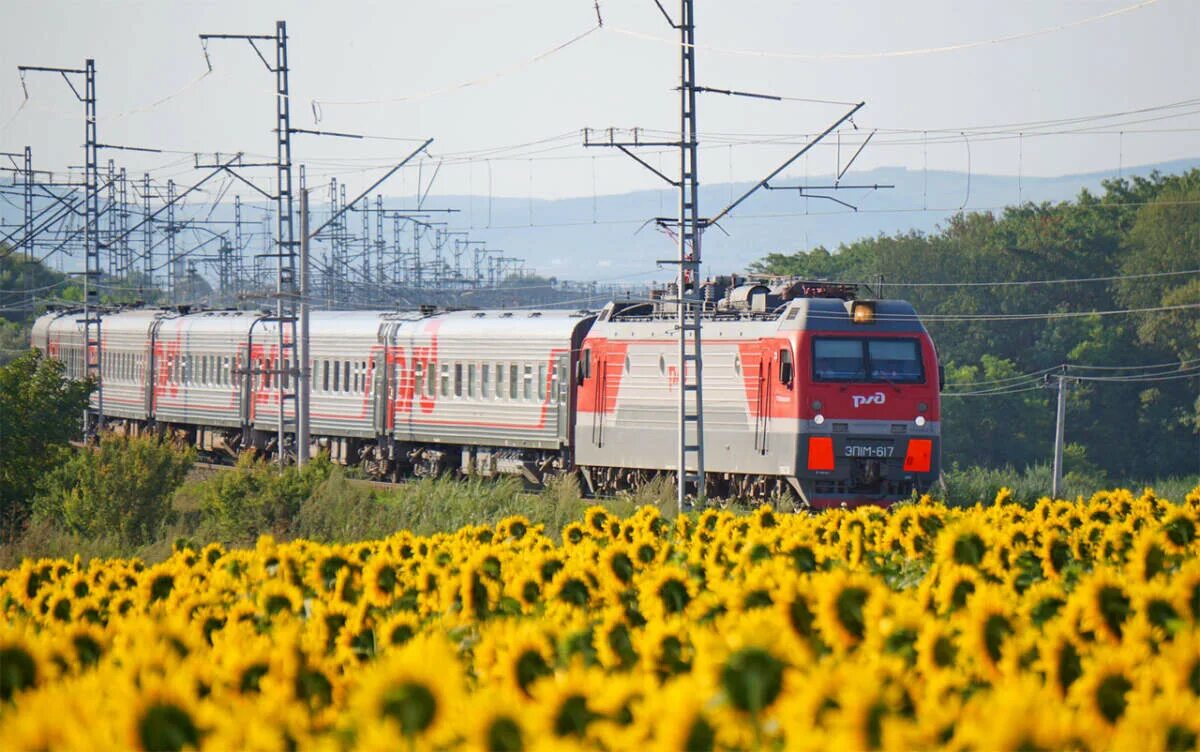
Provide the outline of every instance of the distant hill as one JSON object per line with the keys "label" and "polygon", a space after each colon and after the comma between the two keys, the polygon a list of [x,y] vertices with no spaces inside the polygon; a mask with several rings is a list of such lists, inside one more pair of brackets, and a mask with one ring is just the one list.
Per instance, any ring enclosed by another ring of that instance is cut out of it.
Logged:
{"label": "distant hill", "polygon": [[[894,188],[875,191],[849,190],[836,192],[836,197],[858,207],[857,212],[828,200],[798,198],[795,191],[760,191],[723,222],[705,234],[705,275],[740,270],[768,253],[797,251],[821,245],[830,248],[867,236],[916,230],[928,233],[965,205],[966,210],[994,210],[1023,201],[1060,201],[1074,198],[1083,188],[1098,189],[1102,180],[1116,176],[1114,171],[1047,177],[1016,177],[944,171],[923,171],[892,167],[846,174],[843,184],[891,184]],[[525,260],[536,273],[561,279],[585,281],[643,282],[668,276],[670,270],[655,271],[655,260],[674,257],[674,242],[651,225],[639,228],[649,217],[675,214],[676,195],[671,191],[641,191],[622,194],[552,200],[458,195],[431,195],[425,205],[430,208],[459,208],[462,212],[451,216],[453,229],[469,229],[471,238]],[[751,183],[714,183],[701,186],[701,210],[714,213],[750,187]],[[1199,158],[1125,168],[1123,175],[1172,174],[1200,166]],[[231,200],[211,211],[207,204],[193,204],[180,212],[181,218],[200,215],[227,221],[234,217]],[[0,204],[0,221],[10,226],[21,221],[18,199]],[[829,184],[833,176],[810,176],[809,184]],[[781,177],[778,185],[798,185],[800,179]],[[324,207],[314,201],[313,213],[324,213]],[[400,205],[411,206],[411,199],[397,200]],[[196,234],[197,244],[208,236]],[[351,218],[351,233],[358,220]],[[257,245],[247,253],[261,252]]]}
{"label": "distant hill", "polygon": [[[1016,177],[952,172],[883,168],[845,175],[843,184],[893,184],[895,188],[875,191],[845,190],[832,195],[859,207],[857,212],[828,200],[800,199],[794,191],[760,191],[720,224],[729,235],[714,227],[704,235],[705,274],[739,270],[768,253],[806,249],[821,245],[830,248],[865,236],[910,231],[930,232],[965,205],[967,210],[997,209],[1018,203],[1018,188],[1022,201],[1060,201],[1074,198],[1083,188],[1098,189],[1102,180],[1117,176],[1111,171],[1053,177],[1024,177],[1019,184]],[[465,225],[473,217],[471,236],[513,255],[524,257],[539,273],[566,279],[595,280],[623,279],[642,273],[635,281],[650,280],[655,260],[674,257],[674,242],[650,226],[637,230],[650,216],[675,214],[675,194],[670,191],[645,191],[603,196],[549,200],[493,197],[490,210],[485,196],[430,196],[427,206],[462,208],[456,219]],[[715,213],[750,187],[751,183],[715,183],[701,186],[701,208]],[[1123,176],[1176,173],[1200,166],[1200,158],[1125,168]],[[809,184],[830,184],[833,176],[811,176]],[[780,178],[778,185],[799,185],[796,179]]]}

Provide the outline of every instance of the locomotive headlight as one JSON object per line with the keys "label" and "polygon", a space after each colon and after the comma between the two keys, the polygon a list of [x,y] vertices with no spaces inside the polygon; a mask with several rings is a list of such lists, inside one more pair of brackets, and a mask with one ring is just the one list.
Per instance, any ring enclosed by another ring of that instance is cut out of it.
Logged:
{"label": "locomotive headlight", "polygon": [[922,427],[926,424],[926,420],[924,416],[918,415],[915,419],[915,425],[918,427]]}
{"label": "locomotive headlight", "polygon": [[820,425],[824,423],[824,417],[822,414],[818,414],[813,418],[814,424]]}
{"label": "locomotive headlight", "polygon": [[875,303],[872,301],[853,301],[851,309],[852,322],[855,324],[870,324],[874,322],[875,312]]}
{"label": "locomotive headlight", "polygon": [[812,409],[819,412],[822,408],[823,404],[820,400],[813,400],[811,404]]}

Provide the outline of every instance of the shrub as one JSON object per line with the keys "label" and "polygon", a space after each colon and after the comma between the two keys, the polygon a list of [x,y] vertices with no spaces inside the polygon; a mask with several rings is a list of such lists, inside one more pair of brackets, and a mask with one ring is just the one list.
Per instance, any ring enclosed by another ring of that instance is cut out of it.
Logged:
{"label": "shrub", "polygon": [[38,483],[64,459],[69,439],[79,436],[82,414],[93,387],[92,381],[76,382],[63,377],[63,366],[59,361],[45,359],[38,351],[30,351],[0,367],[0,543],[15,538],[24,526]]}
{"label": "shrub", "polygon": [[242,454],[234,471],[220,473],[205,481],[196,489],[201,516],[211,532],[226,541],[251,539],[262,533],[286,534],[300,510],[301,505],[332,472],[333,464],[323,455],[301,468],[290,466],[281,469],[257,457],[251,451]]}
{"label": "shrub", "polygon": [[85,450],[76,453],[48,476],[34,503],[35,517],[64,524],[73,533],[90,538],[112,537],[123,543],[140,545],[157,537],[171,516],[171,496],[187,475],[196,455],[190,448],[176,446],[169,441],[153,437],[134,438],[106,433],[94,451]]}

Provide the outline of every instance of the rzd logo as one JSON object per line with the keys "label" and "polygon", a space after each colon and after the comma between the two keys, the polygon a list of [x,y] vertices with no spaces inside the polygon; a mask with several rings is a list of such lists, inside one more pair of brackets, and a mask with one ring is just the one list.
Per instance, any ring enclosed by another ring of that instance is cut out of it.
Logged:
{"label": "rzd logo", "polygon": [[869,405],[874,404],[881,405],[885,404],[886,398],[884,392],[877,392],[871,395],[852,395],[853,408],[858,408],[864,405]]}

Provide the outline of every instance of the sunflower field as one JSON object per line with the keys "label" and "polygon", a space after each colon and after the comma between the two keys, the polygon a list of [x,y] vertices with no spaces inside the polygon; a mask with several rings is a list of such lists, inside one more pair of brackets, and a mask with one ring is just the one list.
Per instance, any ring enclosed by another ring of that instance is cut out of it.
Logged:
{"label": "sunflower field", "polygon": [[1042,499],[1032,508],[1012,503],[1004,490],[991,504],[958,510],[929,502],[791,516],[763,507],[750,514],[711,510],[670,520],[648,506],[623,519],[595,506],[554,540],[522,517],[423,538],[401,531],[386,539],[339,546],[261,538],[254,550],[180,549],[165,562],[32,560],[0,574],[0,735],[4,749],[667,749],[1192,749],[1200,738],[1200,498],[1200,487],[1178,502],[1120,489],[1073,501]]}

